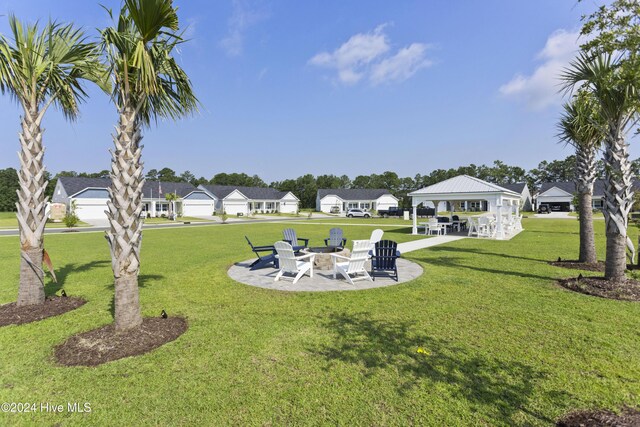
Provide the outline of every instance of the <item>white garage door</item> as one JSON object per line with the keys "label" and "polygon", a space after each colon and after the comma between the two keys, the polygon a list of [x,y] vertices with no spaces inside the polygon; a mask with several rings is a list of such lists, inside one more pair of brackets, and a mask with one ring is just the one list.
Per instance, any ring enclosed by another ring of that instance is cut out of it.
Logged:
{"label": "white garage door", "polygon": [[104,211],[108,210],[106,200],[99,200],[93,201],[78,199],[76,199],[76,213],[78,217],[81,221],[99,219],[107,220],[107,217]]}
{"label": "white garage door", "polygon": [[193,204],[191,203],[189,204],[183,203],[183,216],[189,216],[194,217],[209,216],[213,215],[214,211],[214,206],[213,202],[209,203]]}
{"label": "white garage door", "polygon": [[241,213],[246,216],[247,210],[247,203],[245,202],[225,202],[224,205],[224,209],[228,215],[236,215],[237,213]]}

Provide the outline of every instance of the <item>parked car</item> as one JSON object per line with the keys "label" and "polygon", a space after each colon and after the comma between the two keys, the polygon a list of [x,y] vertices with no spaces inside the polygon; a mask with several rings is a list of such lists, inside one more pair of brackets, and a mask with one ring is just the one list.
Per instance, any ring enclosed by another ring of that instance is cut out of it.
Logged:
{"label": "parked car", "polygon": [[335,214],[339,213],[340,212],[340,208],[337,206],[332,206],[330,210],[330,213]]}
{"label": "parked car", "polygon": [[544,204],[539,206],[537,212],[540,214],[546,214],[550,213],[550,210],[548,205]]}
{"label": "parked car", "polygon": [[368,212],[361,209],[350,209],[347,213],[347,217],[351,218],[355,217],[359,217],[370,218],[371,216],[372,215]]}

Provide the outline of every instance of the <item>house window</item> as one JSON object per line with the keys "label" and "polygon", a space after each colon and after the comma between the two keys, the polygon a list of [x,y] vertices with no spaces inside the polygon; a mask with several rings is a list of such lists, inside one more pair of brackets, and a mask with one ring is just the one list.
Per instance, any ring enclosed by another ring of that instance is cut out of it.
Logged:
{"label": "house window", "polygon": [[596,209],[602,209],[603,207],[603,200],[601,199],[594,199],[593,202],[593,208]]}
{"label": "house window", "polygon": [[357,209],[359,206],[358,202],[349,202],[348,205],[348,209]]}
{"label": "house window", "polygon": [[370,209],[370,205],[372,205],[368,202],[364,202],[360,203],[360,208],[365,209]]}
{"label": "house window", "polygon": [[254,202],[254,210],[259,210],[263,209],[263,206],[262,202]]}
{"label": "house window", "polygon": [[275,208],[275,203],[273,202],[265,202],[265,209],[268,210],[274,210]]}
{"label": "house window", "polygon": [[481,201],[472,201],[470,202],[469,203],[469,209],[472,211],[480,211],[481,209]]}
{"label": "house window", "polygon": [[156,202],[156,212],[159,213],[167,213],[168,211],[169,205],[168,203]]}

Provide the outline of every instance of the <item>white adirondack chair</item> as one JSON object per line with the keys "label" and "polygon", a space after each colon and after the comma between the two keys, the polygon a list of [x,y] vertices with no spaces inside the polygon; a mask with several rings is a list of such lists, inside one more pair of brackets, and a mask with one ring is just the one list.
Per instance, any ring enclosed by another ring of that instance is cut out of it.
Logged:
{"label": "white adirondack chair", "polygon": [[[274,246],[278,255],[280,270],[273,281],[277,281],[281,279],[293,280],[293,285],[308,271],[311,278],[313,277],[313,265],[315,253],[311,253],[306,255],[296,257],[292,245],[283,241],[275,242]],[[285,276],[285,274],[293,275],[293,277]]]}
{"label": "white adirondack chair", "polygon": [[374,252],[375,254],[375,244],[383,239],[382,238],[384,231],[380,229],[374,229],[372,232],[369,240],[371,244],[371,246],[370,250]]}
{"label": "white adirondack chair", "polygon": [[356,280],[367,280],[372,281],[372,279],[367,271],[366,272],[365,264],[369,257],[369,253],[371,245],[369,240],[355,240],[353,243],[353,249],[349,258],[336,254],[331,254],[333,259],[334,267],[333,278],[334,276],[334,280],[339,272],[352,286]]}
{"label": "white adirondack chair", "polygon": [[490,218],[485,216],[478,217],[478,237],[493,237],[493,233],[494,231],[492,222]]}
{"label": "white adirondack chair", "polygon": [[469,217],[468,220],[469,225],[468,232],[468,236],[470,237],[474,235],[478,238],[478,224],[477,219]]}

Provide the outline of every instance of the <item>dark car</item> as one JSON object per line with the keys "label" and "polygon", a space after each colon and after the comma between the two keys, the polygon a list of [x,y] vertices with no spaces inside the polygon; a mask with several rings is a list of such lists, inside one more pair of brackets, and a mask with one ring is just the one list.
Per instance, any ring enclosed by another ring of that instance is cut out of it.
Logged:
{"label": "dark car", "polygon": [[550,213],[550,210],[548,205],[540,205],[538,208],[537,212],[540,214],[546,214]]}

